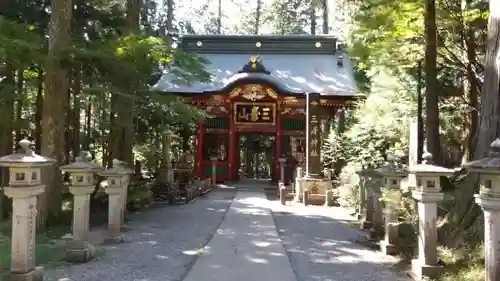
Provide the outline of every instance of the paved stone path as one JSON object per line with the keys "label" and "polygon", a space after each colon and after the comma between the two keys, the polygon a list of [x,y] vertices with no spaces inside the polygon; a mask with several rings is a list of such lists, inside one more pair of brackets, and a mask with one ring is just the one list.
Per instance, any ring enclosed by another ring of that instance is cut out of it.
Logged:
{"label": "paved stone path", "polygon": [[190,204],[181,206],[161,206],[134,216],[129,224],[132,230],[125,233],[126,243],[114,246],[104,246],[102,255],[90,263],[49,270],[46,274],[46,281],[128,281],[255,281],[271,280],[276,281],[384,281],[409,280],[404,276],[391,271],[389,267],[394,263],[395,259],[364,247],[352,241],[359,239],[359,231],[343,222],[351,219],[344,209],[294,205],[281,206],[278,201],[267,201],[261,186],[239,185],[237,196],[235,190],[216,190]]}
{"label": "paved stone path", "polygon": [[184,281],[233,281],[237,279],[248,281],[262,281],[266,280],[287,281],[296,281],[291,265],[277,232],[275,224],[269,209],[265,207],[266,198],[263,192],[254,192],[240,191],[234,200],[224,220],[219,229],[207,246],[208,252],[198,259]]}

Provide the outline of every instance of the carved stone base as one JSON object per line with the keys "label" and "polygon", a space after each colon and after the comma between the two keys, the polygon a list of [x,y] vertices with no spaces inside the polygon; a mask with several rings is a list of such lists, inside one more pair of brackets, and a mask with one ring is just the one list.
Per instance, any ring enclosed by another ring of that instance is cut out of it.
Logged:
{"label": "carved stone base", "polygon": [[70,247],[66,249],[66,255],[65,260],[74,263],[84,263],[89,261],[94,257],[95,249],[93,245],[89,244],[85,244],[85,245],[77,247]]}
{"label": "carved stone base", "polygon": [[32,270],[28,272],[24,273],[16,273],[12,272],[7,276],[7,280],[5,281],[43,281],[43,276],[44,274],[43,267],[39,266],[37,267],[36,267]]}
{"label": "carved stone base", "polygon": [[104,239],[104,244],[119,244],[124,242],[124,238],[123,235],[119,235],[121,236],[112,237],[114,236],[109,236]]}
{"label": "carved stone base", "polygon": [[394,255],[399,253],[399,251],[396,245],[392,244],[389,243],[384,240],[381,240],[380,243],[380,248],[383,253],[387,255]]}
{"label": "carved stone base", "polygon": [[411,276],[416,280],[423,280],[424,277],[432,278],[436,277],[441,273],[443,272],[444,268],[443,266],[439,265],[423,265],[419,259],[416,259],[412,260],[412,265]]}

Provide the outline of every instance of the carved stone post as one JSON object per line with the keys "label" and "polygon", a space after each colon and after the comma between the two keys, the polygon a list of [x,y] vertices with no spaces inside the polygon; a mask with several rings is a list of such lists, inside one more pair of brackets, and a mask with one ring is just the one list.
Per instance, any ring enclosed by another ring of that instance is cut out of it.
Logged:
{"label": "carved stone post", "polygon": [[398,163],[399,159],[394,156],[389,159],[391,162],[387,165],[376,170],[384,177],[384,186],[386,190],[388,199],[385,203],[385,207],[384,214],[385,218],[384,223],[384,239],[380,243],[381,251],[386,254],[389,255],[397,254],[398,252],[396,245],[398,234],[398,219],[395,214],[401,199],[401,197],[399,189],[401,180],[408,174],[403,170],[402,166]]}
{"label": "carved stone post", "polygon": [[80,156],[76,158],[75,163],[60,167],[61,170],[70,174],[71,178],[71,185],[69,189],[74,196],[72,234],[73,239],[69,244],[66,250],[66,257],[68,261],[75,262],[86,262],[93,258],[93,245],[87,243],[89,228],[90,204],[90,196],[95,189],[95,173],[104,169],[100,166],[90,162],[90,158],[87,151],[82,151]]}
{"label": "carved stone post", "polygon": [[373,214],[372,227],[370,230],[370,238],[375,240],[380,238],[383,231],[384,224],[383,223],[383,215],[382,204],[380,200],[381,198],[382,176],[378,172],[374,172],[376,173],[371,177],[369,179],[367,183],[367,188],[371,193],[371,197],[373,209]]}
{"label": "carved stone post", "polygon": [[296,175],[294,187],[295,188],[294,191],[295,195],[294,200],[296,202],[301,202],[302,196],[302,192],[301,179],[303,176],[303,168],[301,167],[297,167],[296,170]]}
{"label": "carved stone post", "polygon": [[[367,216],[366,211],[366,196],[365,179],[363,173],[363,169],[360,167],[358,167],[355,172],[357,175],[359,179],[358,186],[358,200],[359,200],[357,208],[357,214],[358,220],[362,220],[362,224],[367,222],[366,217]],[[362,226],[362,228],[368,228],[370,227],[366,227]]]}
{"label": "carved stone post", "polygon": [[8,167],[10,174],[9,186],[4,188],[4,194],[13,200],[11,256],[10,281],[36,280],[34,281],[43,280],[43,269],[40,267],[35,268],[35,245],[36,223],[36,212],[37,196],[44,192],[44,186],[41,182],[41,167],[54,164],[57,161],[36,154],[29,147],[33,144],[27,140],[22,140],[18,143],[24,151],[15,154],[4,156],[0,158],[0,166]]}
{"label": "carved stone post", "polygon": [[111,244],[115,244],[120,243],[124,241],[123,236],[121,232],[121,217],[123,206],[123,185],[122,183],[125,172],[122,167],[118,166],[114,166],[114,167],[101,172],[100,175],[105,177],[107,180],[107,186],[105,191],[108,195],[108,231],[107,236],[105,239],[105,243]]}
{"label": "carved stone post", "polygon": [[216,156],[211,156],[210,159],[212,162],[212,187],[216,187],[216,177],[217,173],[216,168],[216,162],[218,159],[218,157]]}
{"label": "carved stone post", "polygon": [[282,157],[278,159],[280,166],[280,181],[284,183],[285,183],[285,168],[286,158]]}
{"label": "carved stone post", "polygon": [[465,167],[468,171],[480,173],[480,190],[479,194],[475,194],[475,201],[483,210],[485,222],[484,252],[485,262],[485,281],[495,281],[500,280],[500,139],[496,139],[491,145],[491,149],[490,153],[487,157],[467,163]]}
{"label": "carved stone post", "polygon": [[360,207],[359,207],[362,211],[360,216],[362,217],[361,228],[364,229],[370,229],[379,222],[378,221],[376,210],[377,205],[375,201],[379,199],[375,197],[375,188],[377,188],[377,184],[376,179],[379,175],[372,169],[362,168],[364,169],[359,170],[358,174],[360,178],[360,201]]}
{"label": "carved stone post", "polygon": [[283,182],[279,182],[279,192],[280,202],[282,205],[286,205],[286,203],[287,191],[285,186]]}
{"label": "carved stone post", "polygon": [[122,190],[121,198],[123,206],[122,207],[120,217],[121,224],[122,230],[126,230],[127,228],[125,224],[125,215],[127,211],[128,193],[128,188],[130,181],[130,176],[133,172],[133,170],[125,167],[126,163],[126,162],[117,159],[113,159],[113,167],[116,167],[122,170],[123,170],[123,177],[121,181],[122,185],[122,187],[121,192]]}
{"label": "carved stone post", "polygon": [[432,155],[427,152],[422,155],[423,162],[414,166],[410,171],[415,175],[417,183],[417,188],[412,191],[412,196],[418,203],[419,227],[418,236],[419,234],[418,242],[419,246],[418,259],[412,260],[412,272],[416,280],[421,280],[424,276],[432,278],[442,271],[442,266],[438,265],[437,254],[437,203],[443,199],[444,194],[440,192],[440,176],[451,176],[455,171],[443,167],[432,165]]}

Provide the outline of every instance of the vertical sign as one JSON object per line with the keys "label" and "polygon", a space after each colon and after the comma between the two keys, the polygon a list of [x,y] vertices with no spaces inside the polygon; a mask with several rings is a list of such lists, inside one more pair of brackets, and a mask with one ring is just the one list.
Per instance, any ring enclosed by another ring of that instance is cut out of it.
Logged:
{"label": "vertical sign", "polygon": [[316,115],[311,115],[311,127],[310,138],[311,136],[310,145],[310,155],[311,157],[315,157],[319,156],[319,129],[317,117]]}

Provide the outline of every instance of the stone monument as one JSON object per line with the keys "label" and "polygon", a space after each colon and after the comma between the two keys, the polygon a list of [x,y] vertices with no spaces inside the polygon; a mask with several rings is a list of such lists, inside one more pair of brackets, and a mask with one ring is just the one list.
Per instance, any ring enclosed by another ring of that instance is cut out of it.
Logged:
{"label": "stone monument", "polygon": [[477,172],[480,176],[480,193],[475,195],[475,201],[483,210],[485,222],[484,252],[485,262],[485,281],[495,281],[500,280],[500,139],[496,139],[491,145],[491,150],[489,155],[482,159],[472,161],[464,165],[467,170],[471,172]]}
{"label": "stone monument", "polygon": [[111,244],[115,244],[120,243],[124,241],[123,236],[121,232],[121,216],[123,207],[123,188],[124,184],[122,182],[126,173],[122,166],[114,166],[113,168],[105,170],[98,174],[106,178],[107,182],[107,186],[104,191],[108,194],[108,231],[107,236],[105,239],[105,243]]}
{"label": "stone monument", "polygon": [[82,151],[80,155],[74,163],[60,167],[61,170],[70,174],[71,178],[71,184],[69,188],[74,197],[73,211],[72,236],[72,240],[68,245],[66,252],[66,257],[68,261],[75,262],[86,262],[93,258],[93,245],[88,243],[90,206],[90,196],[94,191],[96,187],[95,176],[96,173],[103,170],[103,167],[92,163],[87,151]]}
{"label": "stone monument", "polygon": [[393,155],[390,155],[387,160],[390,162],[386,165],[378,169],[377,172],[384,177],[384,187],[386,190],[388,199],[385,203],[384,218],[385,216],[384,225],[384,239],[380,243],[380,247],[382,252],[388,255],[398,254],[396,245],[398,234],[398,219],[396,216],[396,212],[400,202],[401,196],[399,189],[401,181],[407,174],[407,173],[399,162],[399,158]]}
{"label": "stone monument", "polygon": [[432,155],[427,152],[422,155],[423,160],[421,164],[417,164],[410,168],[409,172],[414,174],[416,178],[416,189],[412,191],[412,197],[417,201],[419,222],[418,241],[418,258],[412,261],[412,274],[415,279],[420,280],[425,276],[431,278],[435,277],[442,271],[443,267],[438,264],[437,255],[437,203],[443,199],[444,195],[441,191],[440,182],[440,176],[450,176],[454,174],[454,170],[438,166],[432,164]]}
{"label": "stone monument", "polygon": [[0,157],[0,166],[9,167],[9,186],[4,187],[4,194],[13,200],[11,255],[10,277],[9,281],[43,280],[43,270],[40,266],[35,268],[35,248],[37,196],[43,193],[45,186],[41,182],[41,168],[45,166],[53,165],[57,160],[38,155],[29,147],[33,144],[29,140],[23,139],[19,143],[23,151],[10,155]]}

